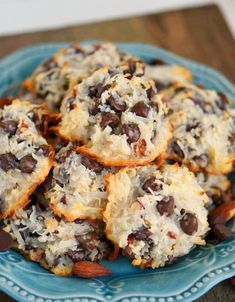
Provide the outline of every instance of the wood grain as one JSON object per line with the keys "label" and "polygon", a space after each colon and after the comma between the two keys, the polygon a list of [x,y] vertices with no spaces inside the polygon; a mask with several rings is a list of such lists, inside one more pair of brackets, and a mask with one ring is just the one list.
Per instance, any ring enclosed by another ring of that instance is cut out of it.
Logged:
{"label": "wood grain", "polygon": [[[133,41],[154,44],[168,49],[178,54],[212,66],[224,73],[231,81],[235,83],[235,70],[234,66],[235,56],[235,43],[224,19],[217,6],[208,6],[193,8],[177,11],[167,12],[159,14],[153,14],[146,16],[103,22],[92,24],[72,27],[55,30],[4,37],[0,37],[0,57],[4,57],[14,50],[31,44],[56,41],[77,41],[86,39],[99,39],[104,40],[129,42]],[[225,281],[215,287],[197,301],[202,302],[214,301],[219,302],[231,302],[235,301],[235,290],[228,281]],[[11,302],[15,300],[7,297],[4,293],[0,293],[0,302]]]}

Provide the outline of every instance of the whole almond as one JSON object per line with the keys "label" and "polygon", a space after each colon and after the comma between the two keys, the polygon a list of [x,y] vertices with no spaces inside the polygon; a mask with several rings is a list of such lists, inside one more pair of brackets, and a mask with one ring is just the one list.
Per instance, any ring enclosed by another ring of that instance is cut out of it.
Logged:
{"label": "whole almond", "polygon": [[221,205],[210,212],[209,216],[214,217],[220,216],[224,216],[225,220],[228,221],[235,215],[235,202],[226,202],[222,204]]}
{"label": "whole almond", "polygon": [[73,267],[73,273],[78,276],[82,278],[95,278],[105,276],[112,274],[112,272],[107,268],[97,263],[96,263],[89,261],[78,261],[80,262],[76,262]]}
{"label": "whole almond", "polygon": [[235,277],[234,277],[230,279],[230,283],[234,286],[235,286]]}

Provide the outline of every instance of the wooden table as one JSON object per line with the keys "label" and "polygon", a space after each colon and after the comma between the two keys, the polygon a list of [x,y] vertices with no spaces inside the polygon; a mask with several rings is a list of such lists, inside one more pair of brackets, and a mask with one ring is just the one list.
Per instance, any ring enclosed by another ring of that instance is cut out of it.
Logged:
{"label": "wooden table", "polygon": [[[232,35],[229,30],[218,7],[213,6],[207,6],[163,13],[159,14],[153,14],[146,16],[103,22],[88,25],[78,26],[63,29],[12,36],[4,37],[0,37],[0,58],[19,48],[36,43],[58,41],[75,41],[87,39],[96,39],[128,42],[132,41],[149,43],[163,47],[185,57],[193,59],[199,62],[208,64],[216,68],[225,74],[231,81],[235,83],[235,70],[234,66],[235,52],[235,44]],[[218,285],[198,300],[201,302],[211,301],[222,302],[235,302],[235,290],[227,280]],[[0,302],[9,302],[15,301],[0,292]]]}

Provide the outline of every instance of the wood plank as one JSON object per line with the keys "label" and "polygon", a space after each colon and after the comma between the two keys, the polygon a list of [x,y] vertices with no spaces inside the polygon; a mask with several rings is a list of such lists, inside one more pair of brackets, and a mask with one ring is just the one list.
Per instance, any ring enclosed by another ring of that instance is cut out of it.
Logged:
{"label": "wood plank", "polygon": [[[115,41],[132,42],[142,42],[157,45],[168,49],[178,54],[212,66],[218,69],[222,72],[235,83],[235,70],[234,66],[235,52],[235,45],[234,40],[220,11],[215,5],[187,9],[178,11],[167,12],[159,14],[152,14],[148,16],[130,18],[77,26],[54,30],[4,37],[0,37],[0,58],[19,48],[32,44],[56,41],[76,41],[90,39],[97,39]],[[235,301],[235,289],[226,281],[218,285],[198,300],[198,302],[206,302],[210,301],[225,302],[231,302]],[[0,301],[9,302],[15,301],[0,292]]]}

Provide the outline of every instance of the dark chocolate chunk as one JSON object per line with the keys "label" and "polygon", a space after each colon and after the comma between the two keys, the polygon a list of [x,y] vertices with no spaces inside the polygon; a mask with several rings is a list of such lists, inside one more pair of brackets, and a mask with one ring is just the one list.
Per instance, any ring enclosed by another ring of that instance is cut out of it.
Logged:
{"label": "dark chocolate chunk", "polygon": [[15,155],[11,153],[4,153],[6,154],[1,154],[0,157],[0,167],[6,172],[11,169],[17,168],[18,166],[18,161]]}
{"label": "dark chocolate chunk", "polygon": [[2,120],[4,121],[0,121],[0,128],[2,128],[5,132],[11,134],[9,135],[14,135],[16,132],[18,124],[16,121],[12,120]]}
{"label": "dark chocolate chunk", "polygon": [[205,167],[208,166],[209,162],[209,159],[207,154],[202,154],[199,156],[194,156],[193,159],[196,163],[197,164],[201,167]]}
{"label": "dark chocolate chunk", "polygon": [[125,103],[121,100],[119,100],[115,98],[111,95],[107,100],[107,103],[110,105],[111,109],[117,112],[121,112],[125,111],[126,107],[126,103]]}
{"label": "dark chocolate chunk", "polygon": [[147,96],[149,100],[151,100],[155,94],[155,91],[151,85],[146,91]]}
{"label": "dark chocolate chunk", "polygon": [[40,145],[37,150],[40,151],[46,158],[49,154],[50,150],[50,146],[48,145]]}
{"label": "dark chocolate chunk", "polygon": [[130,144],[139,140],[141,134],[139,129],[138,125],[134,124],[123,124],[121,129],[121,133],[126,135],[127,137],[127,142]]}
{"label": "dark chocolate chunk", "polygon": [[97,173],[101,172],[103,167],[101,167],[103,166],[94,160],[88,157],[84,156],[82,156],[81,163],[87,168],[92,171]]}
{"label": "dark chocolate chunk", "polygon": [[150,193],[152,192],[148,189],[151,189],[153,191],[157,191],[162,189],[162,184],[156,182],[156,177],[152,176],[154,177],[151,177],[145,181],[142,187],[143,190],[148,193]]}
{"label": "dark chocolate chunk", "polygon": [[89,89],[88,95],[92,98],[100,98],[103,92],[107,90],[112,86],[108,84],[109,85],[104,85],[104,87],[102,83],[101,83],[91,87]]}
{"label": "dark chocolate chunk", "polygon": [[104,128],[108,126],[111,126],[109,127],[113,128],[117,125],[119,124],[120,120],[119,116],[113,113],[103,113],[102,116],[101,122],[100,124],[102,128]]}
{"label": "dark chocolate chunk", "polygon": [[99,239],[97,233],[93,231],[91,231],[86,234],[81,236],[76,236],[77,241],[78,241],[83,249],[90,251],[94,250],[98,245],[99,243]]}
{"label": "dark chocolate chunk", "polygon": [[220,108],[218,109],[225,110],[226,110],[227,105],[229,105],[229,101],[226,95],[225,94],[220,92],[219,94],[218,92],[219,98],[216,102],[216,105]]}
{"label": "dark chocolate chunk", "polygon": [[132,107],[131,111],[135,113],[138,116],[145,117],[145,119],[148,115],[150,110],[150,107],[142,101],[141,101],[137,103]]}
{"label": "dark chocolate chunk", "polygon": [[172,141],[170,144],[171,150],[172,148],[173,153],[177,154],[175,155],[182,159],[184,158],[184,154],[181,148],[176,141]]}
{"label": "dark chocolate chunk", "polygon": [[143,240],[146,241],[152,234],[151,232],[147,227],[143,226],[142,227],[132,233],[132,234],[135,238],[135,239],[139,240]]}
{"label": "dark chocolate chunk", "polygon": [[82,261],[86,259],[86,252],[83,250],[68,250],[67,254],[75,264],[77,262],[79,261]]}
{"label": "dark chocolate chunk", "polygon": [[171,196],[167,196],[165,197],[160,201],[158,201],[156,207],[158,211],[160,214],[161,215],[167,214],[165,215],[169,216],[173,213],[174,207],[174,198]]}
{"label": "dark chocolate chunk", "polygon": [[186,233],[188,235],[192,235],[193,233],[197,231],[198,227],[197,216],[196,218],[195,214],[189,213],[187,213],[181,218],[180,223],[181,228],[185,234]]}
{"label": "dark chocolate chunk", "polygon": [[19,170],[20,168],[21,172],[26,173],[31,173],[35,170],[37,162],[37,160],[36,160],[31,156],[33,155],[27,155],[22,158],[21,159],[19,163]]}
{"label": "dark chocolate chunk", "polygon": [[92,105],[93,106],[89,109],[89,113],[92,115],[95,115],[99,113],[100,111],[99,105],[101,104],[101,100],[100,99],[96,99]]}
{"label": "dark chocolate chunk", "polygon": [[163,65],[167,65],[165,64],[167,63],[162,60],[158,58],[155,58],[151,60],[149,64],[149,65],[154,66]]}
{"label": "dark chocolate chunk", "polygon": [[65,196],[64,194],[60,200],[60,202],[64,204],[65,206],[67,203],[66,198],[66,194]]}

